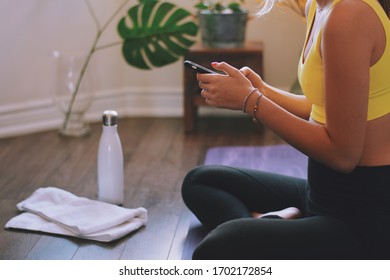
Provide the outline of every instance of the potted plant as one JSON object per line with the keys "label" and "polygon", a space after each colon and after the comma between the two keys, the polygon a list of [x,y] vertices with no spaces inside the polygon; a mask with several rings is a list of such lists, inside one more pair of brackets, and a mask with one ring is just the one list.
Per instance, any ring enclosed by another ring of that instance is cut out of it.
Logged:
{"label": "potted plant", "polygon": [[232,0],[228,1],[214,0],[200,0],[195,4],[201,32],[202,41],[205,46],[215,48],[230,48],[241,47],[245,40],[246,26],[248,18],[248,13],[243,5],[245,0]]}

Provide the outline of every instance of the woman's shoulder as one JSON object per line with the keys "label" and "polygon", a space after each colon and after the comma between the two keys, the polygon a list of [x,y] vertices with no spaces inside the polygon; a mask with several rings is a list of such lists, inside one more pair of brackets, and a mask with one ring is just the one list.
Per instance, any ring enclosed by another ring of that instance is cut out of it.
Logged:
{"label": "woman's shoulder", "polygon": [[326,40],[328,46],[340,44],[340,45],[359,46],[360,49],[366,49],[371,53],[378,43],[378,39],[383,33],[383,28],[375,11],[362,0],[342,0],[338,1],[337,1],[331,8],[323,27],[323,35],[324,43]]}
{"label": "woman's shoulder", "polygon": [[[327,18],[325,26],[338,28],[343,27],[349,29],[349,28],[353,29],[357,28],[358,29],[363,28],[369,26],[372,21],[377,18],[376,14],[373,10],[365,1],[361,0],[340,0],[335,3],[331,9]],[[369,0],[367,1],[373,1]]]}
{"label": "woman's shoulder", "polygon": [[377,0],[334,0],[334,5],[333,5],[331,13],[335,14],[335,10],[336,11],[340,13],[344,13],[344,17],[358,16],[364,14],[366,14],[372,10],[370,6],[372,2],[377,2]]}

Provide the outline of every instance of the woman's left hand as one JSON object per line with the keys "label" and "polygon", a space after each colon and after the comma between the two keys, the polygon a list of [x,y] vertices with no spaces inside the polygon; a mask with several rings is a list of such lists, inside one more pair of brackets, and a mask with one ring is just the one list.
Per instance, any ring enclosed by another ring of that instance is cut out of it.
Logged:
{"label": "woman's left hand", "polygon": [[205,99],[206,104],[212,106],[225,108],[229,109],[240,110],[242,109],[242,104],[245,98],[254,88],[252,84],[239,70],[224,62],[218,63],[214,62],[212,65],[214,69],[226,73],[226,75],[220,74],[197,74],[197,78],[199,82],[199,86],[202,90],[201,94]]}

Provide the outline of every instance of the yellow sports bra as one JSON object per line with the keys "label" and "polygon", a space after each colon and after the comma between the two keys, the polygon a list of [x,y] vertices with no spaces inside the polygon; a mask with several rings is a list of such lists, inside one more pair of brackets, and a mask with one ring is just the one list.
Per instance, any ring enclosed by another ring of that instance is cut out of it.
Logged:
{"label": "yellow sports bra", "polygon": [[[390,113],[390,21],[383,9],[377,0],[362,0],[370,6],[374,10],[384,27],[387,36],[385,49],[383,54],[379,61],[374,65],[370,67],[370,81],[369,90],[368,113],[367,120],[372,120]],[[323,88],[323,66],[320,51],[322,32],[322,27],[318,34],[317,38],[315,38],[312,46],[304,62],[304,54],[305,48],[303,49],[298,67],[298,78],[303,92],[312,104],[311,118],[320,123],[326,123],[325,102],[325,96]],[[306,43],[314,20],[317,2],[313,0],[309,11],[307,24]],[[341,0],[334,0],[333,6]]]}

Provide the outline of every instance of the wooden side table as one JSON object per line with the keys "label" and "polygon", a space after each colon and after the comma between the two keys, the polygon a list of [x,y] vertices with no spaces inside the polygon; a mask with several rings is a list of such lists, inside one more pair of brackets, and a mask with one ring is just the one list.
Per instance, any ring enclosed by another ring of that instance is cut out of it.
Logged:
{"label": "wooden side table", "polygon": [[[263,47],[261,42],[248,42],[241,48],[224,49],[208,48],[200,44],[194,45],[185,56],[184,58],[205,66],[211,68],[210,63],[215,61],[219,62],[224,61],[232,65],[237,68],[240,68],[244,66],[248,66],[261,75],[263,74]],[[191,70],[185,67],[184,72],[184,129],[187,134],[195,130],[196,120],[198,113],[198,107],[203,106],[207,106],[200,94],[200,89],[198,85],[198,81],[196,79],[196,74]]]}

